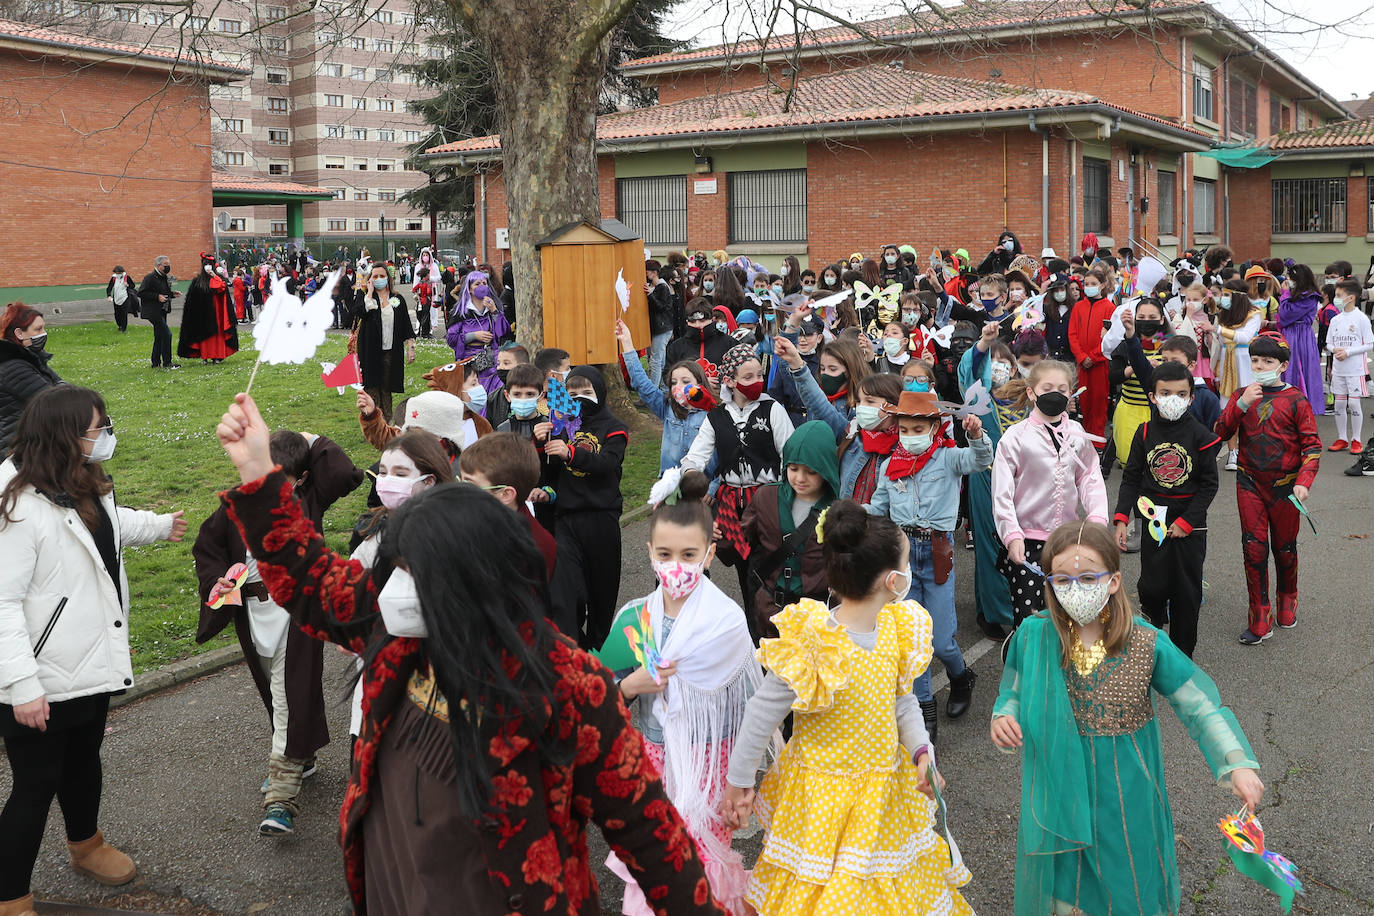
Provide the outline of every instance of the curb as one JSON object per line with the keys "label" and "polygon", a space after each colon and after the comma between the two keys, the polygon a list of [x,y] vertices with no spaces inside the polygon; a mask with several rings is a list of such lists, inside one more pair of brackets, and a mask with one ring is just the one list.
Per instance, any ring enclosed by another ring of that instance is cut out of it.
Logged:
{"label": "curb", "polygon": [[241,646],[232,645],[180,660],[140,675],[133,686],[123,694],[111,698],[110,707],[117,708],[203,676],[214,673],[243,660]]}
{"label": "curb", "polygon": [[620,518],[620,527],[623,529],[647,517],[652,514],[653,507],[647,504],[644,504],[623,514]]}

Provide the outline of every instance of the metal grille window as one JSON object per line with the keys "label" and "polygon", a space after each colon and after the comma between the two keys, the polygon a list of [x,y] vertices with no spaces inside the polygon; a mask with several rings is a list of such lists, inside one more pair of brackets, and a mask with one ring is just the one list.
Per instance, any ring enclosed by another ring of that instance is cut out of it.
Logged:
{"label": "metal grille window", "polygon": [[1216,181],[1207,179],[1193,179],[1193,229],[1196,234],[1210,234],[1216,232]]}
{"label": "metal grille window", "polygon": [[1256,86],[1247,82],[1237,75],[1231,75],[1227,87],[1228,130],[1230,134],[1237,136],[1256,137],[1258,120],[1257,109],[1258,90]]}
{"label": "metal grille window", "polygon": [[344,219],[329,219],[327,222],[327,231],[346,231],[347,225],[347,221]]}
{"label": "metal grille window", "polygon": [[1193,117],[1214,120],[1213,100],[1214,96],[1213,81],[1213,70],[1211,66],[1200,60],[1193,60]]}
{"label": "metal grille window", "polygon": [[803,242],[807,240],[807,205],[806,168],[782,170],[731,172],[728,177],[729,205],[729,239],[731,243],[782,243]]}
{"label": "metal grille window", "polygon": [[1173,235],[1177,233],[1176,212],[1176,176],[1174,172],[1158,171],[1157,177],[1158,188],[1156,198],[1156,208],[1158,223],[1158,235]]}
{"label": "metal grille window", "polygon": [[687,179],[684,175],[616,179],[617,219],[641,235],[646,245],[655,246],[671,245],[678,246],[687,244]]}
{"label": "metal grille window", "polygon": [[1345,233],[1346,226],[1347,182],[1345,178],[1308,178],[1304,179],[1276,179],[1272,181],[1272,233]]}
{"label": "metal grille window", "polygon": [[1105,160],[1085,159],[1083,165],[1084,189],[1084,230],[1096,233],[1110,234],[1110,207],[1109,203],[1110,173],[1110,162]]}

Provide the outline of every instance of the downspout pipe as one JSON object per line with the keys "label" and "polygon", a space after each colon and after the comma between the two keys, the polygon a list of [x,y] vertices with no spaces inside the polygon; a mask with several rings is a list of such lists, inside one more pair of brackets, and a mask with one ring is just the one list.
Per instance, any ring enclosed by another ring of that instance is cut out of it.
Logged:
{"label": "downspout pipe", "polygon": [[1028,129],[1033,133],[1039,133],[1042,137],[1042,183],[1041,206],[1041,248],[1050,246],[1049,189],[1049,152],[1050,132],[1048,128],[1038,127],[1036,113],[1032,112],[1028,117]]}

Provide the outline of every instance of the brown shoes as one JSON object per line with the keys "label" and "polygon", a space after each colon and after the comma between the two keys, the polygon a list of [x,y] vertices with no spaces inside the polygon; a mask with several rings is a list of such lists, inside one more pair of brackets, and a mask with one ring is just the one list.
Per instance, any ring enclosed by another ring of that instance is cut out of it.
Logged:
{"label": "brown shoes", "polygon": [[0,901],[0,916],[38,916],[33,908],[34,900],[32,893],[24,897],[8,901]]}
{"label": "brown shoes", "polygon": [[100,830],[90,839],[77,843],[67,842],[73,868],[76,872],[86,875],[107,886],[120,886],[128,883],[136,877],[137,869],[131,858],[105,842]]}

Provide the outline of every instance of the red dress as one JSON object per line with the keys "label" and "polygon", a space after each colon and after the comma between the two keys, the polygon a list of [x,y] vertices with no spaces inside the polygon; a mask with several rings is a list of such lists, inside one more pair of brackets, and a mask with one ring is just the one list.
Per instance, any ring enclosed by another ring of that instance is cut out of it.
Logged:
{"label": "red dress", "polygon": [[227,333],[234,328],[235,319],[230,314],[227,285],[223,279],[214,275],[209,282],[214,311],[217,333],[199,342],[196,346],[201,359],[224,359],[236,352],[236,347],[231,348],[227,339]]}
{"label": "red dress", "polygon": [[235,309],[235,318],[238,320],[243,320],[245,316],[245,300],[246,290],[244,280],[242,276],[235,276],[233,283],[233,293]]}

